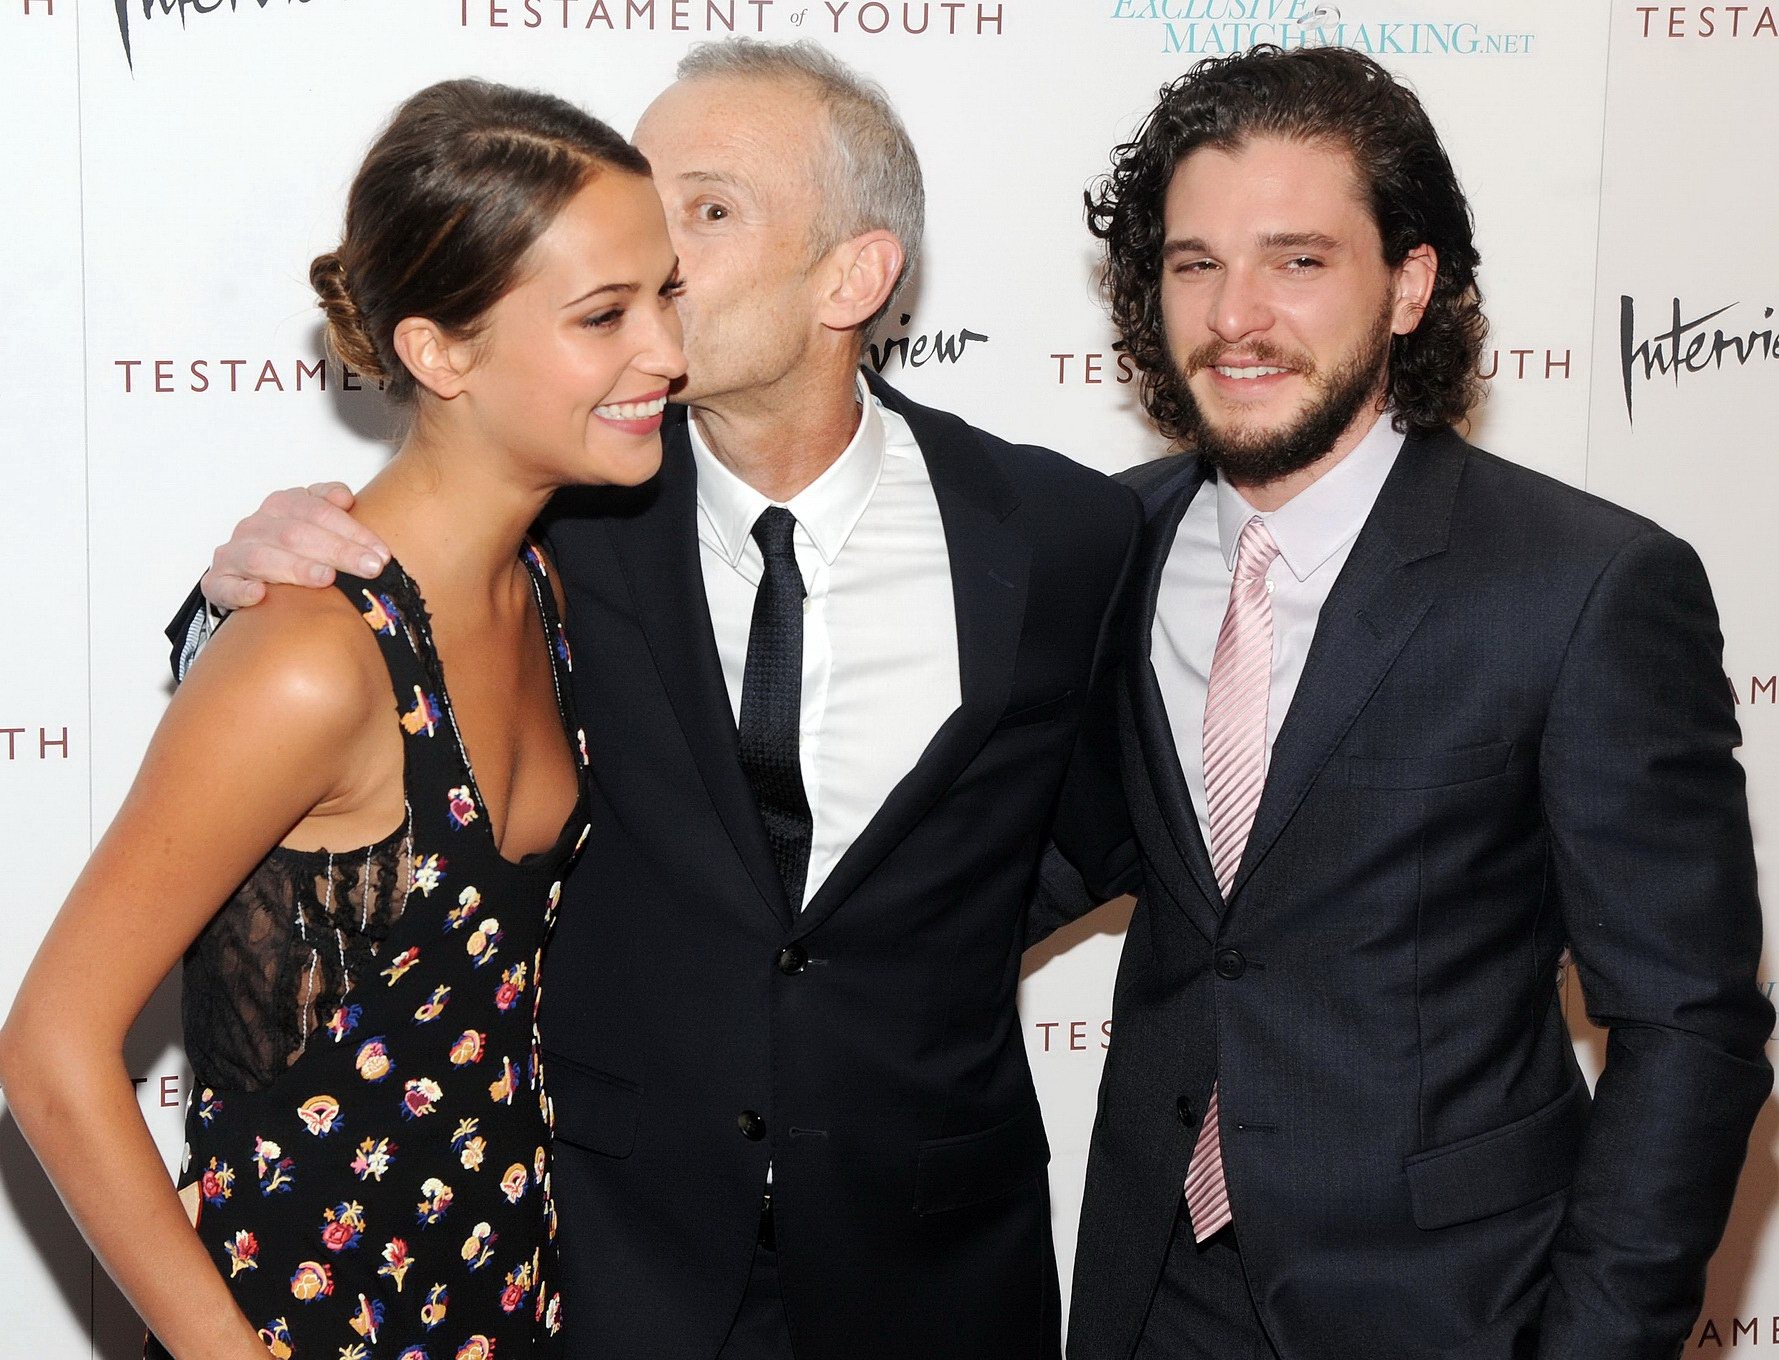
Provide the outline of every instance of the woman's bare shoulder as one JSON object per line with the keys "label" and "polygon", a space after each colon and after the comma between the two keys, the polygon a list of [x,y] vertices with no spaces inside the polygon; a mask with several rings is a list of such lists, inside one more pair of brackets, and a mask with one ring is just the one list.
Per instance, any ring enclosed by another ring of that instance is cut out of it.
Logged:
{"label": "woman's bare shoulder", "polygon": [[386,719],[391,684],[374,636],[350,600],[337,590],[271,585],[262,603],[230,615],[195,661],[174,703],[259,709],[269,724],[310,730],[319,737],[342,739],[360,732],[368,722]]}

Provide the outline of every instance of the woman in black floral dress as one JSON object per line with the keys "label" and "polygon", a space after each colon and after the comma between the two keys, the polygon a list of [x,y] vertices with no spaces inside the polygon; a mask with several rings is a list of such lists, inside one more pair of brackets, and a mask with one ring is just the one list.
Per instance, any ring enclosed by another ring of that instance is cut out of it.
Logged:
{"label": "woman in black floral dress", "polygon": [[[411,408],[410,430],[396,458],[358,497],[357,516],[397,552],[323,593],[283,588],[221,629],[172,703],[127,800],[52,928],[0,1036],[0,1068],[9,1104],[93,1247],[152,1328],[149,1355],[187,1360],[491,1360],[546,1353],[566,1305],[554,1290],[548,1104],[533,1025],[560,883],[585,837],[585,745],[571,711],[559,588],[525,533],[554,489],[572,482],[640,483],[660,467],[659,421],[669,383],[681,373],[674,259],[644,160],[604,125],[557,99],[478,81],[432,86],[403,105],[370,153],[351,190],[344,242],[312,266],[335,352]],[[121,1054],[125,1032],[162,977],[183,956],[186,1043],[195,1078],[183,1165],[171,1187],[139,1113]]]}
{"label": "woman in black floral dress", "polygon": [[[337,579],[377,638],[392,681],[405,748],[405,811],[394,833],[353,851],[274,849],[189,949],[184,972],[187,1053],[201,1086],[188,1109],[183,1186],[199,1235],[273,1355],[474,1359],[517,1351],[560,1326],[552,1266],[548,1123],[534,1030],[542,950],[584,822],[579,800],[552,844],[516,863],[499,852],[455,718],[424,604],[413,582],[393,560],[375,580]],[[582,743],[569,710],[568,654],[542,555],[524,549],[539,621],[535,644],[549,659],[568,751]]]}

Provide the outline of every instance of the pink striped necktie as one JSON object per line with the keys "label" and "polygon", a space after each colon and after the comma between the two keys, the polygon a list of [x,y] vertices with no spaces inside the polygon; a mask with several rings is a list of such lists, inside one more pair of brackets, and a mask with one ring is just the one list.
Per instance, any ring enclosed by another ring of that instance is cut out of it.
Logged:
{"label": "pink striped necktie", "polygon": [[[1263,520],[1256,515],[1245,524],[1239,539],[1228,605],[1217,641],[1209,678],[1203,732],[1203,761],[1212,866],[1221,892],[1227,897],[1243,855],[1263,789],[1272,658],[1272,615],[1266,575],[1280,552]],[[1186,1177],[1185,1197],[1196,1240],[1203,1241],[1232,1221],[1220,1145],[1218,1088],[1214,1085]]]}

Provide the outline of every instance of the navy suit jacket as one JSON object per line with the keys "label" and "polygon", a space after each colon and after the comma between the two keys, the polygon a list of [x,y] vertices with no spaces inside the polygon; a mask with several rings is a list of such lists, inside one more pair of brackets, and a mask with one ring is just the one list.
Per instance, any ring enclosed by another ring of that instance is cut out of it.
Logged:
{"label": "navy suit jacket", "polygon": [[[1649,521],[1476,449],[1447,431],[1409,438],[1325,605],[1228,901],[1218,893],[1148,654],[1162,567],[1185,508],[1207,482],[1196,458],[1170,457],[1125,475],[1147,508],[1115,697],[1096,724],[1113,753],[1079,763],[1066,798],[1077,820],[1099,816],[1098,838],[1079,877],[1053,856],[1035,933],[1117,889],[1140,895],[1120,964],[1080,1233],[1069,1345],[1073,1360],[1126,1360],[1159,1276],[1208,1093],[1220,1082],[1222,1148],[1238,1240],[1259,1315],[1284,1359],[1673,1360],[1695,1318],[1756,1115],[1770,1089],[1773,1011],[1755,983],[1762,936],[1736,723],[1710,588],[1693,551]],[[1591,1017],[1609,1030],[1604,1075],[1590,1099],[1561,1009],[1557,968],[1571,945]]]}

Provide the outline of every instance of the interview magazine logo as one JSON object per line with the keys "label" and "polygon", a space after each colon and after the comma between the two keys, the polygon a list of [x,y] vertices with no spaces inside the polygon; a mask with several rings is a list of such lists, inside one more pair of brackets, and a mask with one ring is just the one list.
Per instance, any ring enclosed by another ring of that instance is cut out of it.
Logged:
{"label": "interview magazine logo", "polygon": [[133,69],[132,24],[176,24],[182,31],[197,21],[214,21],[216,16],[236,13],[242,10],[263,10],[274,4],[307,7],[312,0],[179,0],[113,0],[126,63]]}
{"label": "interview magazine logo", "polygon": [[1779,359],[1779,338],[1774,306],[1731,301],[1701,309],[1676,295],[1659,304],[1643,305],[1633,295],[1622,294],[1619,309],[1619,361],[1627,422],[1634,424],[1640,403],[1654,395],[1650,388],[1691,386],[1723,372],[1770,364]]}
{"label": "interview magazine logo", "polygon": [[919,368],[931,363],[948,366],[961,364],[980,347],[990,342],[990,336],[967,326],[916,331],[910,329],[912,314],[904,312],[894,324],[884,326],[867,346],[860,364],[879,374],[892,373],[905,368]]}

